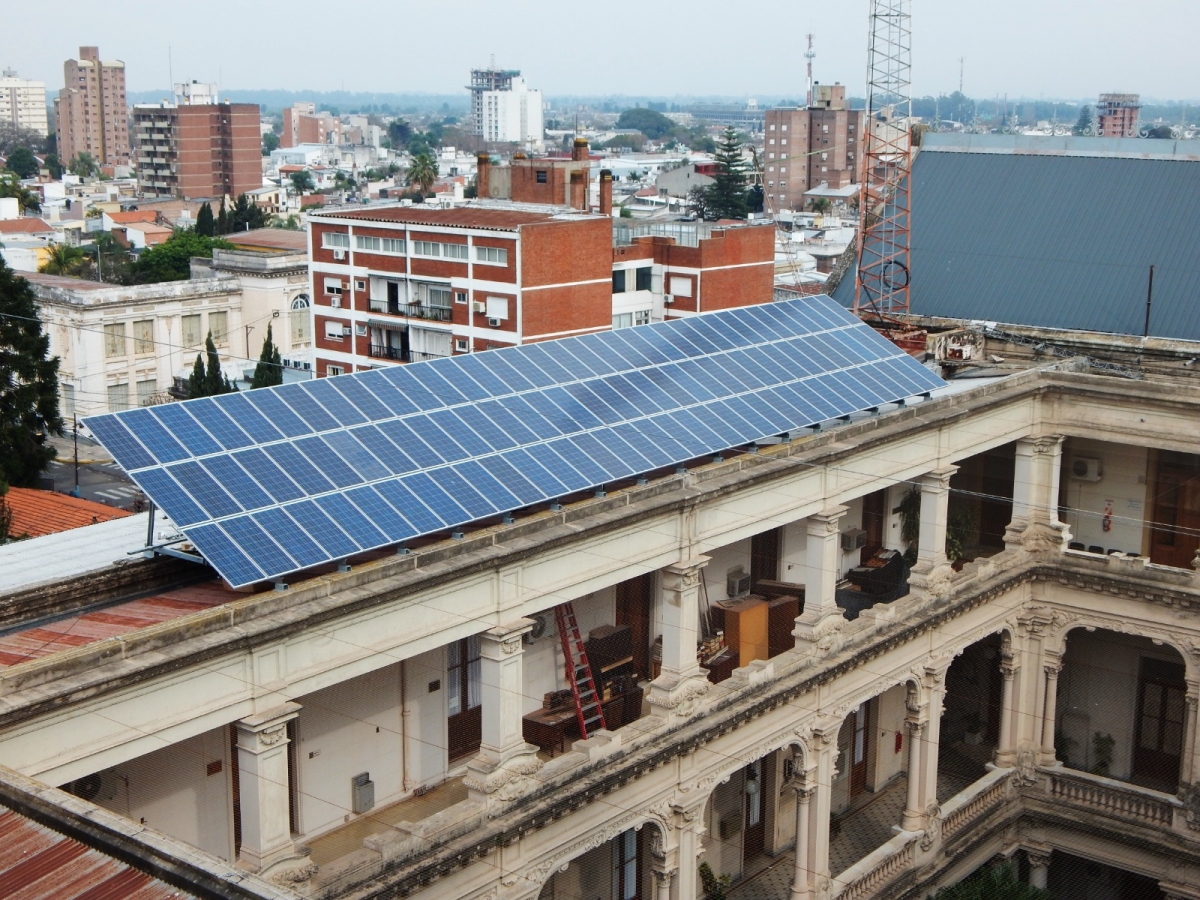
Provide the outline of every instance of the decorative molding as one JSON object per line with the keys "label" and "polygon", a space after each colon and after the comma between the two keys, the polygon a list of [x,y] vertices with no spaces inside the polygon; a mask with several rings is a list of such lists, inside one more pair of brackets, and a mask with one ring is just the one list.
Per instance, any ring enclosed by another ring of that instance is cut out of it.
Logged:
{"label": "decorative molding", "polygon": [[287,734],[287,727],[285,722],[265,729],[257,733],[259,743],[265,747],[273,746],[286,740]]}

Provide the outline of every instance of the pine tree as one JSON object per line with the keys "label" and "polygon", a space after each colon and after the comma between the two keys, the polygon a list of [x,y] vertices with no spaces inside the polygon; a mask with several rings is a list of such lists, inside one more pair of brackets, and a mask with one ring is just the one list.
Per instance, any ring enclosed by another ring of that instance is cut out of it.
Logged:
{"label": "pine tree", "polygon": [[33,291],[27,280],[19,278],[0,257],[0,481],[16,486],[36,486],[39,475],[56,455],[54,449],[45,443],[49,435],[62,433],[63,426],[58,405],[58,357],[49,357],[49,338],[43,332]]}
{"label": "pine tree", "polygon": [[204,364],[202,356],[198,354],[194,363],[192,371],[188,377],[187,399],[192,399],[207,396],[207,385],[205,375]]}
{"label": "pine tree", "polygon": [[198,235],[209,237],[215,236],[216,232],[216,227],[213,213],[209,202],[204,202],[200,208],[197,215],[195,230]]}
{"label": "pine tree", "polygon": [[224,198],[222,198],[218,215],[216,221],[215,230],[217,235],[229,234],[232,229],[232,225],[229,214],[226,208]]}
{"label": "pine tree", "polygon": [[1075,135],[1085,135],[1092,125],[1092,113],[1090,105],[1085,104],[1081,106],[1078,118],[1073,130]]}
{"label": "pine tree", "polygon": [[251,383],[251,389],[280,385],[283,381],[281,355],[277,346],[273,344],[272,327],[268,322],[268,328],[260,356]]}
{"label": "pine tree", "polygon": [[741,152],[741,142],[733,126],[728,126],[723,133],[713,158],[719,169],[714,176],[714,183],[708,187],[708,215],[714,219],[745,219],[748,211],[747,178],[744,161]]}
{"label": "pine tree", "polygon": [[198,354],[188,381],[188,399],[207,396],[216,396],[237,391],[237,389],[222,372],[219,357],[210,331],[206,339],[206,347],[207,367],[204,359]]}

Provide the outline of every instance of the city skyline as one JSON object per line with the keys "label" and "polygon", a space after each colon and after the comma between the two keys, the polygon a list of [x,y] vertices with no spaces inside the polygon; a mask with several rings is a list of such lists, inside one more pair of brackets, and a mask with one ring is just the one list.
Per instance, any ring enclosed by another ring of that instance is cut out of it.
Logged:
{"label": "city skyline", "polygon": [[[45,81],[49,95],[61,88],[63,60],[77,56],[80,45],[99,45],[102,57],[126,62],[129,92],[164,89],[173,80],[213,81],[226,90],[279,89],[330,91],[464,94],[468,69],[491,63],[519,69],[547,96],[797,96],[803,91],[805,34],[815,33],[815,79],[846,84],[852,96],[861,94],[865,70],[867,1],[830,7],[811,4],[781,8],[756,1],[742,8],[748,36],[730,41],[728,23],[714,3],[711,16],[695,5],[686,14],[615,0],[605,21],[593,18],[585,42],[546,41],[544,29],[528,27],[530,20],[562,21],[561,7],[539,0],[524,0],[511,24],[496,16],[496,6],[476,0],[456,4],[457,18],[437,8],[365,2],[355,17],[370,35],[396,34],[395,42],[381,40],[377,53],[344,52],[360,42],[351,21],[348,33],[325,46],[312,44],[304,35],[321,21],[325,9],[311,0],[295,0],[282,27],[277,11],[214,0],[209,17],[181,20],[168,11],[148,21],[128,0],[112,0],[102,18],[78,0],[70,0],[52,30],[37,41],[0,39],[0,65],[14,68],[24,77]],[[1117,0],[1045,5],[1032,0],[1014,0],[984,24],[951,0],[922,0],[914,9],[913,96],[948,93],[958,89],[961,58],[963,92],[976,97],[1078,99],[1116,90],[1140,93],[1147,101],[1200,99],[1200,75],[1188,64],[1187,39],[1200,16],[1187,0],[1147,0],[1136,15],[1121,18],[1121,43],[1111,37]],[[769,46],[755,34],[788,35],[774,52],[756,52]],[[231,31],[226,13],[236,10],[242,27]],[[646,52],[660,38],[669,52]],[[283,39],[266,45],[261,37],[269,32]],[[136,40],[127,26],[138,20]]]}

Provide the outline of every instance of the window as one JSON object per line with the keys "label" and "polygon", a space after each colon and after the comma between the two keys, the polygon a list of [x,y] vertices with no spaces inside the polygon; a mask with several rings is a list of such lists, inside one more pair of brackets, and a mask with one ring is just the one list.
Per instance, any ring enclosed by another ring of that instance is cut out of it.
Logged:
{"label": "window", "polygon": [[678,276],[672,276],[670,279],[670,293],[677,296],[692,297],[692,282],[690,278]]}
{"label": "window", "polygon": [[780,143],[782,145],[786,145],[787,143],[787,139],[785,138],[781,138]]}
{"label": "window", "polygon": [[613,270],[612,277],[612,294],[624,293],[626,289],[626,273],[624,269]]}
{"label": "window", "polygon": [[443,254],[446,258],[459,259],[464,260],[468,259],[468,247],[464,244],[452,244],[448,243],[442,245]]}
{"label": "window", "polygon": [[476,260],[482,263],[498,265],[507,265],[507,249],[494,247],[476,247]]}
{"label": "window", "polygon": [[122,411],[128,408],[128,384],[126,383],[107,385],[107,397],[109,410],[112,412]]}
{"label": "window", "polygon": [[469,351],[468,342],[466,339],[457,339],[455,342],[455,348],[457,352],[465,353]]}
{"label": "window", "polygon": [[775,139],[771,138],[768,142],[771,146],[775,145]]}
{"label": "window", "polygon": [[788,130],[788,126],[787,124],[783,124],[781,128],[782,131],[786,131]]}
{"label": "window", "polygon": [[211,333],[214,343],[218,344],[225,343],[228,338],[227,315],[226,311],[209,312],[209,332]]}
{"label": "window", "polygon": [[652,267],[639,267],[636,271],[635,291],[648,291],[652,289]]}
{"label": "window", "polygon": [[452,292],[447,288],[442,288],[433,286],[429,286],[426,294],[426,298],[430,306],[447,308],[451,305],[452,299]]}
{"label": "window", "polygon": [[125,323],[104,324],[105,346],[105,356],[109,358],[116,357],[123,357],[127,355],[125,328]]}
{"label": "window", "polygon": [[153,333],[153,320],[138,320],[133,323],[134,349],[135,354],[145,354],[153,352],[154,348]]}
{"label": "window", "polygon": [[381,239],[377,237],[356,235],[355,240],[357,250],[377,252],[381,249]]}
{"label": "window", "polygon": [[463,304],[467,303],[467,293],[462,291],[456,291],[454,294],[454,302],[458,304]]}
{"label": "window", "polygon": [[75,385],[60,382],[61,414],[64,419],[72,417],[75,412]]}
{"label": "window", "polygon": [[342,283],[340,278],[332,277],[324,277],[324,290],[327,295],[341,295],[343,291]]}
{"label": "window", "polygon": [[413,241],[413,251],[414,255],[431,257],[440,257],[441,246],[438,242],[424,241]]}
{"label": "window", "polygon": [[344,374],[344,368],[341,366],[329,364],[326,368],[326,373],[327,377],[334,377]]}
{"label": "window", "polygon": [[357,336],[367,336],[367,324],[355,324],[355,332]]}
{"label": "window", "polygon": [[486,300],[486,313],[488,318],[506,320],[508,317],[508,301],[506,298],[489,296]]}
{"label": "window", "polygon": [[774,158],[775,160],[775,154],[776,153],[772,152],[768,154],[768,158],[773,160]]}
{"label": "window", "polygon": [[137,396],[137,402],[139,407],[150,406],[157,387],[157,383],[155,379],[149,379],[136,382]]}
{"label": "window", "polygon": [[823,125],[823,133],[828,133],[830,127],[826,124],[827,125]]}
{"label": "window", "polygon": [[349,237],[348,233],[340,232],[326,232],[322,234],[322,247],[328,249],[349,249]]}
{"label": "window", "polygon": [[613,315],[612,324],[613,329],[627,328],[633,326],[633,313],[621,313]]}
{"label": "window", "polygon": [[769,130],[771,131],[775,131],[776,127],[775,124],[771,124]]}
{"label": "window", "polygon": [[634,312],[634,325],[642,325],[649,324],[651,316],[650,310],[639,310]]}
{"label": "window", "polygon": [[786,173],[786,166],[780,166],[780,167],[779,171],[781,175]]}
{"label": "window", "polygon": [[382,243],[381,250],[385,253],[402,254],[406,252],[405,240],[401,239],[387,238],[380,239]]}
{"label": "window", "polygon": [[366,290],[366,280],[356,279],[355,282],[355,290],[362,292]]}
{"label": "window", "polygon": [[298,343],[310,341],[310,315],[309,310],[310,304],[308,294],[300,294],[291,301],[290,320],[291,343]]}
{"label": "window", "polygon": [[546,184],[548,181],[548,174],[547,170],[536,170],[536,183],[541,184]]}
{"label": "window", "polygon": [[325,320],[325,335],[326,339],[331,340],[341,341],[343,336],[343,328],[342,323],[334,320]]}
{"label": "window", "polygon": [[638,832],[634,829],[630,829],[618,835],[613,841],[612,852],[613,867],[612,894],[613,900],[634,900],[638,895],[638,865],[637,840]]}

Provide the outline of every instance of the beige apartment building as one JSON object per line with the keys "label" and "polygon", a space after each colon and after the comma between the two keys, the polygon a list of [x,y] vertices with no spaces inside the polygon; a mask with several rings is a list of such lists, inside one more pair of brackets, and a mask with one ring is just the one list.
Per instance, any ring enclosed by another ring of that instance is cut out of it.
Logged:
{"label": "beige apartment building", "polygon": [[29,129],[43,135],[48,134],[48,125],[45,86],[43,82],[19,78],[14,70],[6,68],[0,76],[0,121],[6,122],[21,128]]}
{"label": "beige apartment building", "polygon": [[103,165],[127,165],[130,160],[130,150],[124,62],[101,60],[98,47],[86,46],[80,48],[80,57],[64,62],[64,85],[54,103],[54,109],[59,157],[67,162],[85,151]]}

